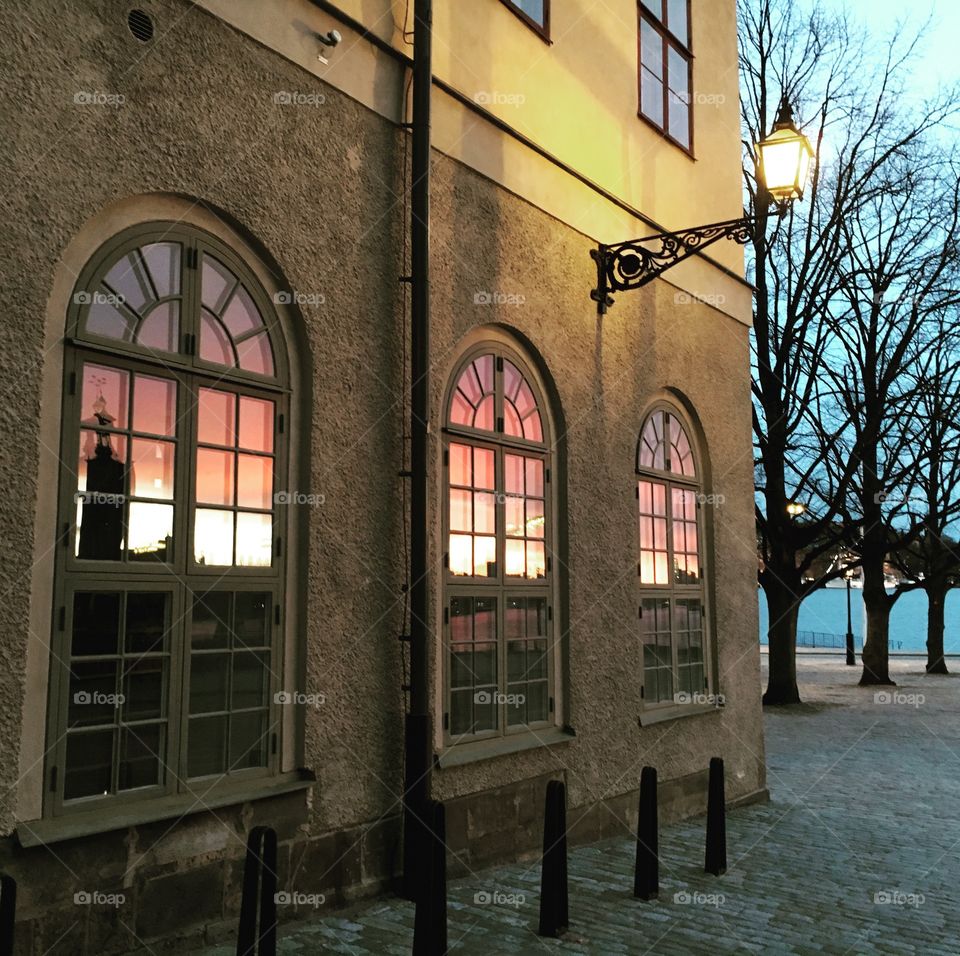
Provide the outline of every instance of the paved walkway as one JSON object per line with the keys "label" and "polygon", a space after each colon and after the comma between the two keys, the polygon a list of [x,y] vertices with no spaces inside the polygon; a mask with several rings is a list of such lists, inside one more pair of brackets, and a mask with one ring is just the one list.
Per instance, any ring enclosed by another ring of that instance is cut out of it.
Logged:
{"label": "paved walkway", "polygon": [[[923,661],[898,659],[891,666],[899,687],[877,702],[874,690],[854,687],[860,669],[844,667],[841,657],[802,655],[799,664],[804,705],[766,715],[770,803],[728,813],[728,874],[718,879],[702,874],[703,819],[672,825],[662,830],[661,898],[654,904],[631,899],[633,847],[615,840],[570,852],[570,930],[561,942],[536,937],[539,866],[510,865],[450,884],[449,931],[452,953],[488,956],[538,954],[660,954],[664,956],[727,953],[802,954],[959,954],[960,945],[960,678],[923,676]],[[298,924],[280,941],[281,954],[409,954],[413,920],[412,905],[392,899],[360,905],[336,915]],[[231,946],[205,950],[201,956],[234,956]]]}

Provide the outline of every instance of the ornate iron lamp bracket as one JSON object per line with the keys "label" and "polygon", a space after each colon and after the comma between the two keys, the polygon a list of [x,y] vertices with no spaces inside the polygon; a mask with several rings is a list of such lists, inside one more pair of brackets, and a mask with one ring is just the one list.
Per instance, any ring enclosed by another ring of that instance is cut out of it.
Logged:
{"label": "ornate iron lamp bracket", "polygon": [[746,217],[684,230],[674,233],[668,232],[611,245],[600,245],[590,253],[597,266],[597,286],[591,293],[591,298],[598,303],[598,312],[602,315],[615,303],[610,293],[638,288],[650,282],[681,261],[721,239],[726,238],[744,246],[754,238],[756,218]]}

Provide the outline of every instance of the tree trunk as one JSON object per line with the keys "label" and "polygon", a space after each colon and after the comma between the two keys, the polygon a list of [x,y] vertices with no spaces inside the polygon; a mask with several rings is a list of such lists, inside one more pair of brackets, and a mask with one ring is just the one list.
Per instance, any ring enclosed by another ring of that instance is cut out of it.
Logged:
{"label": "tree trunk", "polygon": [[786,576],[768,572],[761,575],[761,581],[767,601],[768,613],[768,662],[769,672],[767,689],[763,697],[763,705],[781,705],[799,703],[800,699],[796,679],[796,639],[797,621],[800,601],[794,588],[785,582]]}
{"label": "tree trunk", "polygon": [[947,591],[946,587],[939,583],[933,583],[927,588],[928,604],[927,639],[927,657],[926,672],[936,674],[948,674],[944,656],[945,604]]}
{"label": "tree trunk", "polygon": [[866,637],[862,651],[863,670],[859,685],[895,685],[889,676],[889,618],[892,604],[884,589],[884,568],[883,561],[868,561],[862,564],[864,581],[863,596],[866,613]]}

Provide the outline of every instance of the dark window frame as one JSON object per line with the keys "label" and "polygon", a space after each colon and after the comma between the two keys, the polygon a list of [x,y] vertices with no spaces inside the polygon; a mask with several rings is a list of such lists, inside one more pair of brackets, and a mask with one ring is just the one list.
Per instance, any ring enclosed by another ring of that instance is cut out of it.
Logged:
{"label": "dark window frame", "polygon": [[543,0],[544,4],[544,22],[541,24],[524,11],[512,0],[500,0],[510,11],[539,36],[545,42],[549,44],[552,43],[550,36],[550,10],[551,0]]}
{"label": "dark window frame", "polygon": [[[669,29],[665,22],[666,0],[661,0],[661,16],[657,17],[641,0],[637,0],[638,16],[637,48],[638,54],[638,117],[661,136],[691,157],[695,159],[693,73],[694,55],[692,49],[692,19],[691,12],[692,0],[686,0],[688,38],[686,44]],[[644,22],[650,25],[660,37],[662,46],[661,69],[663,92],[663,122],[662,126],[643,111],[643,72],[644,66],[643,53],[642,26]],[[668,66],[669,52],[671,48],[687,62],[688,122],[688,146],[669,133],[669,108],[670,96]]]}

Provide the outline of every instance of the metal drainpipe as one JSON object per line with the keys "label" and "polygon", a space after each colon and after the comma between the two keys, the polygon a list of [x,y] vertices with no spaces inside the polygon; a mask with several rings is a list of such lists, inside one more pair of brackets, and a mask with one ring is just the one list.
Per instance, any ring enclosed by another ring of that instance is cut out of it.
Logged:
{"label": "metal drainpipe", "polygon": [[424,882],[418,877],[423,859],[425,806],[431,795],[432,727],[428,681],[428,599],[429,595],[427,505],[427,464],[429,431],[430,231],[430,180],[432,57],[432,0],[415,0],[412,138],[411,267],[412,290],[411,347],[410,660],[410,709],[405,722],[404,838],[404,895],[413,900]]}

